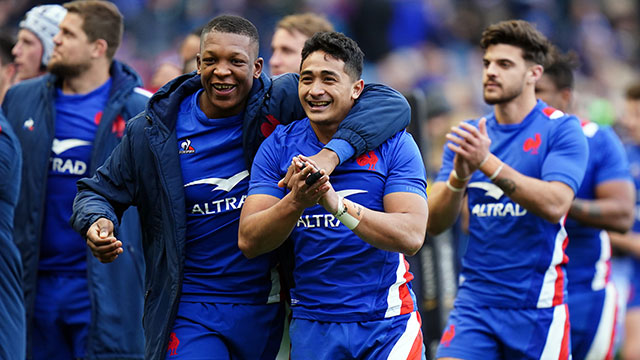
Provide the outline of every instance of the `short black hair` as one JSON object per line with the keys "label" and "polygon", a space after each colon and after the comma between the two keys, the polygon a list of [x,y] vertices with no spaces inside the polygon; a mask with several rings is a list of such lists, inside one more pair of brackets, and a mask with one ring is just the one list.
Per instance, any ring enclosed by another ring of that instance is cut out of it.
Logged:
{"label": "short black hair", "polygon": [[362,72],[364,54],[355,41],[341,33],[337,32],[318,32],[306,41],[303,48],[302,53],[301,67],[305,59],[312,53],[318,51],[322,51],[335,58],[341,60],[345,63],[345,72],[351,76],[354,80],[360,79]]}
{"label": "short black hair", "polygon": [[481,48],[485,50],[492,45],[503,44],[515,46],[522,49],[524,59],[546,67],[549,61],[551,45],[545,36],[541,33],[529,22],[522,20],[507,20],[489,26],[483,31],[481,41]]}
{"label": "short black hair", "polygon": [[544,75],[548,76],[558,90],[567,89],[572,90],[574,85],[574,76],[573,72],[579,65],[577,53],[573,52],[563,53],[557,48],[553,48],[551,59],[548,65],[544,69]]}
{"label": "short black hair", "polygon": [[4,66],[13,62],[15,57],[12,55],[12,49],[15,43],[13,37],[8,34],[8,33],[4,31],[0,31],[0,65]]}
{"label": "short black hair", "polygon": [[636,82],[627,87],[627,88],[625,92],[625,99],[628,100],[635,101],[640,100],[640,82]]}
{"label": "short black hair", "polygon": [[201,45],[204,38],[208,33],[212,32],[227,33],[247,36],[256,47],[256,57],[259,51],[259,36],[256,27],[248,20],[242,17],[231,15],[220,15],[209,21],[204,27],[201,34]]}

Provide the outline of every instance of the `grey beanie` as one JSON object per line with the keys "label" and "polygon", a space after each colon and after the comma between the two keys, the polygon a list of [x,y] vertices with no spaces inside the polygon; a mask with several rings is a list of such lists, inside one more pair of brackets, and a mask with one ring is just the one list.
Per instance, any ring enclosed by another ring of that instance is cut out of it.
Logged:
{"label": "grey beanie", "polygon": [[45,67],[48,63],[54,48],[53,38],[58,32],[60,23],[66,15],[67,11],[63,6],[57,5],[43,5],[34,7],[26,13],[25,18],[19,24],[19,28],[29,30],[37,36],[42,44],[43,52],[41,62]]}

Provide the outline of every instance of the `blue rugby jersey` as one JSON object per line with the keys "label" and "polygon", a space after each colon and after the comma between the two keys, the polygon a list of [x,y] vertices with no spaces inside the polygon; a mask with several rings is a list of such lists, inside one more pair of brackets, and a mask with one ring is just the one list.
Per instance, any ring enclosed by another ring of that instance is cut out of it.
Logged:
{"label": "blue rugby jersey", "polygon": [[[624,146],[628,159],[630,172],[636,188],[636,196],[635,217],[632,231],[636,233],[640,233],[640,145],[630,142],[626,142]],[[640,278],[640,259],[632,256],[631,258],[633,263],[633,273],[631,281],[632,290],[628,302],[628,307],[637,307],[640,303]]]}
{"label": "blue rugby jersey", "polygon": [[[507,196],[480,171],[475,171],[468,184],[469,236],[468,247],[462,261],[462,269],[457,301],[485,306],[520,308],[543,308],[563,304],[566,296],[566,279],[564,266],[568,260],[564,252],[567,242],[566,230],[563,225],[564,219],[555,225],[529,212]],[[518,124],[498,124],[493,113],[486,116],[488,134],[492,141],[490,151],[505,163],[524,175],[548,181],[559,181],[568,185],[575,193],[580,185],[586,167],[588,148],[578,120],[548,106],[539,100],[533,110]],[[442,166],[435,181],[446,181],[453,167],[454,153],[445,146]],[[477,126],[479,120],[473,120],[472,125]]]}
{"label": "blue rugby jersey", "polygon": [[636,204],[634,224],[633,223],[632,231],[640,234],[640,146],[629,142],[624,145],[625,150],[629,163],[629,169],[637,191],[636,194]]}
{"label": "blue rugby jersey", "polygon": [[[295,265],[294,273],[295,287],[291,291],[293,317],[334,322],[375,320],[409,313],[417,308],[410,283],[413,278],[403,254],[378,249],[365,242],[337,220],[319,204],[305,210],[291,234],[294,243]],[[331,184],[339,194],[372,210],[383,211],[383,195],[395,192],[413,192],[426,198],[426,177],[421,155],[411,136],[405,131],[394,136],[375,150],[345,162],[336,168],[331,175]],[[277,182],[286,172],[293,157],[299,154],[313,155],[323,148],[307,118],[284,127],[280,125],[262,145],[254,161],[249,194],[267,194],[281,198],[286,195],[286,190],[277,186]]]}
{"label": "blue rugby jersey", "polygon": [[238,248],[237,239],[240,212],[246,197],[249,181],[249,174],[243,159],[242,136],[243,114],[221,119],[208,119],[197,104],[201,90],[183,100],[178,116],[176,127],[181,167],[184,184],[187,220],[184,276],[181,301],[258,304],[279,301],[279,279],[272,254],[266,254],[253,259],[247,259]]}
{"label": "blue rugby jersey", "polygon": [[[567,265],[568,287],[568,293],[603,290],[609,280],[610,268],[611,246],[607,232],[601,229],[584,225],[568,217],[565,225],[569,238],[569,242],[566,251],[570,261]],[[595,191],[597,186],[608,181],[617,180],[632,181],[629,172],[629,165],[621,142],[611,127],[602,127],[595,123],[584,121],[582,125],[583,132],[586,136],[589,148],[589,155],[587,167],[584,178],[577,194],[577,198],[592,200],[596,198]]]}
{"label": "blue rugby jersey", "polygon": [[39,270],[61,272],[86,272],[87,245],[81,235],[74,231],[69,223],[72,212],[72,206],[77,191],[76,182],[80,179],[89,175],[90,160],[95,136],[103,110],[108,102],[112,82],[110,78],[106,83],[88,94],[74,95],[65,95],[58,87],[55,99],[55,137],[53,141],[46,187],[45,214],[42,229],[42,239],[40,246]]}

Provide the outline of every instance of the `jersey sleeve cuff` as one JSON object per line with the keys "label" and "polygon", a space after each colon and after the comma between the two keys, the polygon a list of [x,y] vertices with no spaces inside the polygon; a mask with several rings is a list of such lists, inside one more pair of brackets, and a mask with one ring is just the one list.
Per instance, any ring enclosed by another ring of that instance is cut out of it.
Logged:
{"label": "jersey sleeve cuff", "polygon": [[346,140],[340,139],[331,139],[328,144],[324,147],[334,152],[338,155],[340,164],[346,161],[355,155],[355,150]]}
{"label": "jersey sleeve cuff", "polygon": [[414,193],[419,195],[424,198],[427,199],[427,197],[426,190],[416,186],[401,184],[397,184],[399,185],[395,185],[387,186],[385,189],[384,195],[387,195],[391,193],[400,192]]}
{"label": "jersey sleeve cuff", "polygon": [[285,192],[284,188],[276,187],[265,185],[259,185],[249,189],[248,194],[248,196],[253,195],[263,194],[264,195],[270,195],[281,199],[285,196]]}

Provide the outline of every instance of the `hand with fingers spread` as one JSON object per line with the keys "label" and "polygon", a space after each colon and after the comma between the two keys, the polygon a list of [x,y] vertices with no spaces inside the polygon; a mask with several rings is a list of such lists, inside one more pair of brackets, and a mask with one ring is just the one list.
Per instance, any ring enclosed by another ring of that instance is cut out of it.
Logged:
{"label": "hand with fingers spread", "polygon": [[113,232],[114,230],[114,226],[112,222],[105,218],[101,218],[92,224],[86,234],[87,244],[95,257],[103,263],[109,263],[115,260],[119,255],[123,253],[122,242],[116,239]]}
{"label": "hand with fingers spread", "polygon": [[486,126],[486,118],[483,117],[479,122],[477,128],[468,123],[461,123],[460,126],[452,127],[452,131],[446,135],[447,139],[452,142],[447,144],[448,148],[456,153],[457,157],[461,157],[465,161],[468,168],[463,163],[457,162],[456,171],[460,177],[465,177],[469,175],[478,168],[490,154],[491,139],[489,138]]}

